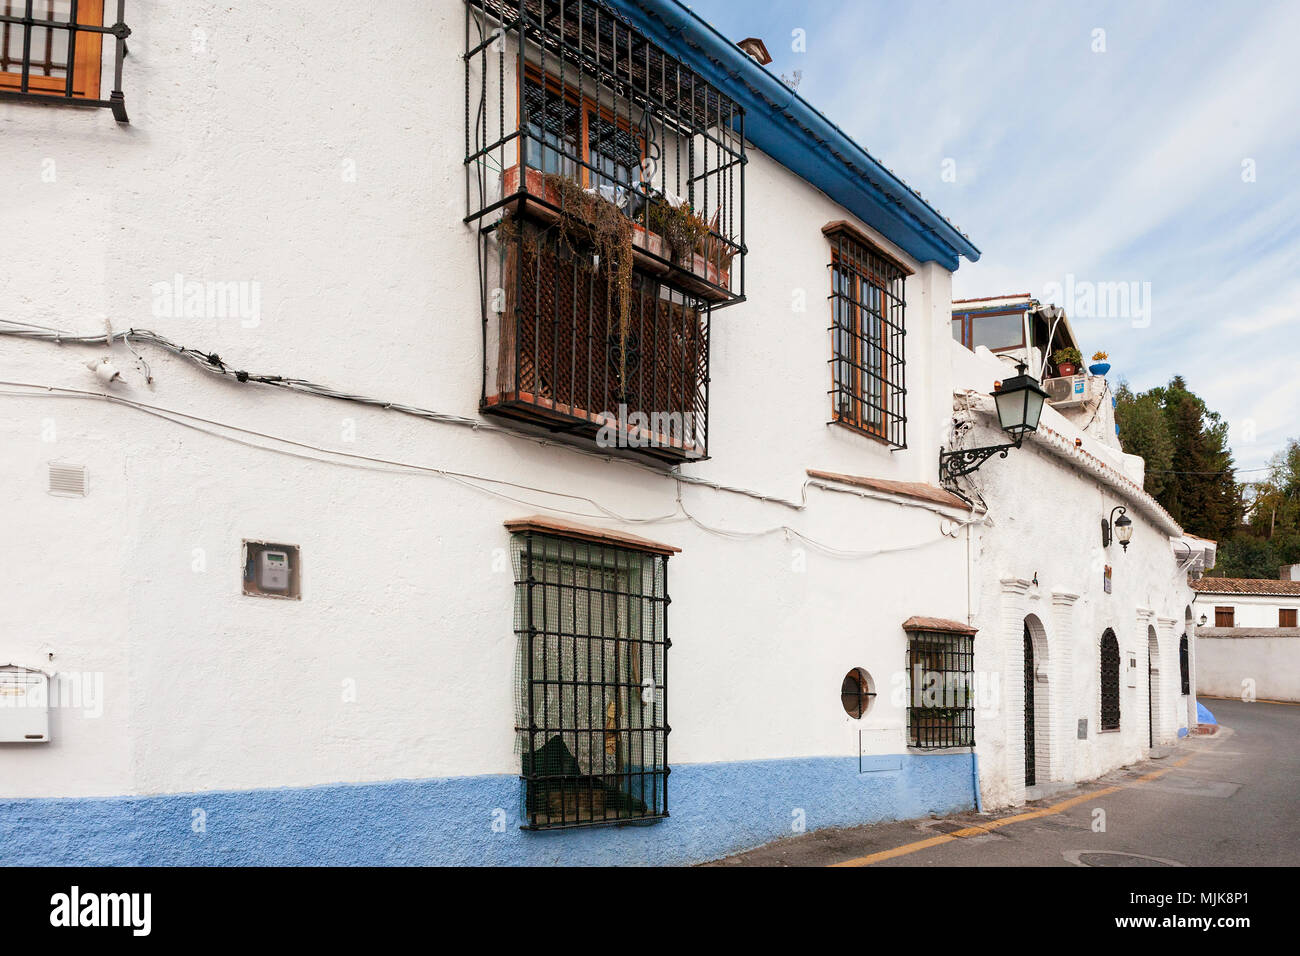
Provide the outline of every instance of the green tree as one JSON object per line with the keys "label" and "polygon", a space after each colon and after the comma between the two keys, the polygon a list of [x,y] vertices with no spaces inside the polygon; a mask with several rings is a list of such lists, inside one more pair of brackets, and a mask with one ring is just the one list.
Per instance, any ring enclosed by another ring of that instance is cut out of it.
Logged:
{"label": "green tree", "polygon": [[[1122,446],[1130,453],[1142,455],[1147,461],[1147,489],[1184,528],[1192,533],[1224,542],[1234,535],[1242,518],[1241,494],[1233,472],[1233,461],[1228,445],[1228,426],[1218,413],[1210,410],[1202,399],[1189,389],[1181,376],[1174,376],[1166,386],[1157,387],[1143,393],[1133,393],[1124,386],[1123,410],[1117,393],[1117,418]],[[1156,421],[1157,408],[1164,427]]]}
{"label": "green tree", "polygon": [[1166,487],[1169,473],[1173,467],[1173,443],[1160,402],[1150,393],[1135,394],[1126,382],[1122,382],[1115,395],[1116,401],[1115,415],[1124,452],[1141,456],[1146,463],[1144,488],[1150,494],[1159,499]]}

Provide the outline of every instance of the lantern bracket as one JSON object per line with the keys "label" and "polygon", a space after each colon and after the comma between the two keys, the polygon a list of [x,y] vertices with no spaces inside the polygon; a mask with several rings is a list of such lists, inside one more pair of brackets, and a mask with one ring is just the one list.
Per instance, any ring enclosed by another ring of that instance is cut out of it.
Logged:
{"label": "lantern bracket", "polygon": [[986,461],[995,455],[1006,458],[1009,450],[1021,448],[1021,439],[1014,442],[998,445],[956,450],[951,452],[940,451],[940,466],[939,473],[941,482],[954,479],[974,472]]}

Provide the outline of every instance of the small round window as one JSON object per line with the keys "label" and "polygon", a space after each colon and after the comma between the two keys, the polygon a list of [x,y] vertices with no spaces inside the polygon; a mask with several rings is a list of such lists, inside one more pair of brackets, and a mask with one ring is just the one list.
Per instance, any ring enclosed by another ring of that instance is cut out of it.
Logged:
{"label": "small round window", "polygon": [[853,668],[843,679],[841,690],[841,702],[846,714],[855,719],[860,719],[869,709],[872,699],[876,696],[870,676],[863,668]]}

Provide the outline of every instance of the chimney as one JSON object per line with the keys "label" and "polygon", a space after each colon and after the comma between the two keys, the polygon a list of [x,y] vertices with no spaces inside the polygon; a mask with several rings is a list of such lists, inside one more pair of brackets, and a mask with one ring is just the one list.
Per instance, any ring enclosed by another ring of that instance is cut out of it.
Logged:
{"label": "chimney", "polygon": [[1282,566],[1279,573],[1279,579],[1286,581],[1300,581],[1300,564],[1293,564],[1288,566]]}
{"label": "chimney", "polygon": [[738,42],[737,46],[754,59],[761,65],[767,65],[773,61],[762,39],[755,37],[748,37]]}

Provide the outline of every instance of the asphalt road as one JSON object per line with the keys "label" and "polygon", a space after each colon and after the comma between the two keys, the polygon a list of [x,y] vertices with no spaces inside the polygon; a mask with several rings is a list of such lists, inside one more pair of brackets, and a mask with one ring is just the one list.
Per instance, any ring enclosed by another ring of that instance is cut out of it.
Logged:
{"label": "asphalt road", "polygon": [[[1215,736],[1184,738],[1168,756],[1118,770],[1084,786],[1017,808],[985,814],[970,812],[944,818],[808,833],[723,860],[712,865],[777,866],[869,865],[874,866],[1295,866],[1300,862],[1300,706],[1205,699],[1222,727]],[[1095,829],[1096,820],[1104,820],[1104,830]]]}

